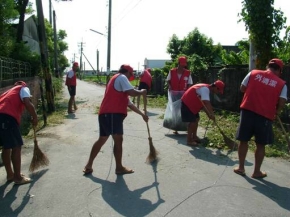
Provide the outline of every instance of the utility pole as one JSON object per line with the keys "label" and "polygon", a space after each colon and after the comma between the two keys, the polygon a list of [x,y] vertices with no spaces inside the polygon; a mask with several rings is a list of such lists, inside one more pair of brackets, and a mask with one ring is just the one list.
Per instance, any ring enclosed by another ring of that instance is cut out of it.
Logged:
{"label": "utility pole", "polygon": [[51,26],[52,24],[52,5],[51,0],[49,0],[49,20]]}
{"label": "utility pole", "polygon": [[57,34],[56,23],[56,19],[55,19],[56,17],[55,10],[53,10],[53,22],[54,38],[54,63],[55,75],[58,79],[60,77],[59,72],[58,58],[57,45]]}
{"label": "utility pole", "polygon": [[52,81],[49,67],[48,58],[48,52],[46,35],[45,28],[44,17],[43,13],[42,0],[36,0],[37,13],[38,19],[38,25],[39,41],[41,53],[41,58],[43,75],[45,82],[46,95],[48,111],[51,112],[55,111],[54,99],[54,95],[52,85]]}
{"label": "utility pole", "polygon": [[77,45],[80,46],[80,71],[79,76],[81,80],[82,78],[82,68],[83,70],[82,64],[83,66],[82,62],[83,48],[83,46],[86,44],[82,42]]}
{"label": "utility pole", "polygon": [[107,85],[109,81],[109,77],[111,68],[110,64],[111,58],[111,25],[112,9],[112,0],[109,0],[109,6],[108,4],[109,9],[108,18],[108,32],[107,41],[108,39],[107,48],[107,79],[106,83]]}
{"label": "utility pole", "polygon": [[97,73],[99,73],[99,50],[97,48]]}

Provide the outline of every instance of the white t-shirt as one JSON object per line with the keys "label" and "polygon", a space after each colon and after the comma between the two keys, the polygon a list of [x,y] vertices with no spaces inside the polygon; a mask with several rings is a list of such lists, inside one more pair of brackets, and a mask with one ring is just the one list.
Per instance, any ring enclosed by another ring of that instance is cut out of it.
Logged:
{"label": "white t-shirt", "polygon": [[[131,84],[126,76],[122,74],[121,74],[115,79],[114,88],[118,91],[125,92],[129,90],[134,89],[134,88]],[[133,104],[129,99],[128,105],[129,105]]]}
{"label": "white t-shirt", "polygon": [[[287,100],[287,87],[285,84],[280,94],[280,98],[283,98]],[[241,84],[246,87],[247,87],[248,81],[249,83],[249,78],[251,74],[251,72],[249,72],[245,77],[242,82]]]}
{"label": "white t-shirt", "polygon": [[200,96],[201,100],[211,101],[210,100],[210,91],[208,87],[201,87],[197,89],[196,88],[196,93]]}
{"label": "white t-shirt", "polygon": [[68,78],[72,78],[74,76],[74,72],[75,71],[71,70],[67,72],[67,76]]}
{"label": "white t-shirt", "polygon": [[23,98],[31,97],[30,91],[28,87],[22,87],[20,91],[20,97],[23,102]]}

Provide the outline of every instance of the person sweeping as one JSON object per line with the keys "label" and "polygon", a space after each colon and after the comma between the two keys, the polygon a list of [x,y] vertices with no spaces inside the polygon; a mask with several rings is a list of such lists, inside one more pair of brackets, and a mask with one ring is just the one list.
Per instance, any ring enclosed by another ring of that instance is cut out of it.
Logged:
{"label": "person sweeping", "polygon": [[116,168],[115,173],[118,175],[134,173],[134,170],[123,166],[122,162],[122,158],[123,134],[123,122],[127,114],[127,106],[133,111],[142,116],[143,120],[148,123],[148,116],[140,111],[129,99],[129,96],[135,96],[146,95],[147,91],[145,89],[137,90],[131,85],[129,81],[134,80],[133,69],[131,66],[123,64],[120,68],[117,74],[112,77],[108,83],[106,89],[105,94],[100,107],[98,116],[99,124],[99,138],[94,144],[91,150],[89,158],[83,170],[84,175],[92,174],[93,170],[93,162],[95,158],[105,143],[108,139],[111,134],[114,142],[114,146],[113,150],[116,164]]}
{"label": "person sweeping", "polygon": [[31,98],[30,91],[25,82],[19,81],[14,84],[14,87],[3,93],[0,97],[0,146],[3,146],[2,154],[2,158],[3,162],[7,175],[7,182],[12,182],[13,180],[15,184],[18,185],[30,183],[32,180],[21,173],[21,148],[23,144],[22,137],[20,131],[20,126],[21,116],[25,108],[28,111],[32,118],[32,123],[35,128],[37,126],[38,120],[35,108],[30,99]]}

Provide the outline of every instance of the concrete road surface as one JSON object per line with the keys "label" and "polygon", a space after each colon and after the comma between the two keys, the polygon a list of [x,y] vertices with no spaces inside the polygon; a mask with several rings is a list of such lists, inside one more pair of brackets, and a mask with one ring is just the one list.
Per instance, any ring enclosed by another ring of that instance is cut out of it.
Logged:
{"label": "concrete road surface", "polygon": [[[237,152],[229,152],[201,147],[193,148],[186,145],[186,134],[175,135],[169,130],[163,127],[162,115],[164,110],[152,108],[148,109],[150,118],[149,125],[154,147],[159,151],[159,162],[151,165],[145,162],[149,152],[149,143],[146,125],[142,118],[134,112],[129,112],[124,124],[123,164],[135,170],[133,174],[119,176],[115,175],[115,164],[112,152],[113,143],[110,137],[95,160],[93,167],[94,171],[92,175],[85,177],[82,172],[88,158],[92,145],[97,138],[99,132],[96,111],[96,107],[100,105],[105,88],[97,85],[78,80],[76,101],[79,108],[75,114],[66,115],[64,123],[57,126],[47,127],[37,133],[39,147],[49,156],[50,165],[31,174],[28,170],[32,157],[33,141],[29,139],[23,149],[22,162],[22,171],[35,180],[30,184],[15,187],[13,183],[6,183],[6,174],[4,168],[0,166],[0,216],[39,217],[67,217],[124,216],[185,217],[189,216],[204,217],[283,217],[290,216],[290,161],[272,158],[266,158],[262,167],[269,175],[263,181],[250,178],[253,168],[254,159],[252,153],[248,154],[246,165],[247,176],[243,177],[233,173],[233,169],[238,163]],[[198,135],[203,136],[205,132],[200,127]],[[64,88],[64,97],[68,98],[67,90]]]}

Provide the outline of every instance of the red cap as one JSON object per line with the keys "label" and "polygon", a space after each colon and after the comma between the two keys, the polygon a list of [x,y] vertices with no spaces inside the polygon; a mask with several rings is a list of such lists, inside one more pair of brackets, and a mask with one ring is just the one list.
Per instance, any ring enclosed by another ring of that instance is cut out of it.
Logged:
{"label": "red cap", "polygon": [[130,75],[129,81],[130,81],[134,80],[134,76],[133,69],[130,65],[124,64],[123,64],[120,69],[124,69],[128,71],[129,72],[131,76]]}
{"label": "red cap", "polygon": [[79,67],[78,62],[74,62],[73,65],[73,67]]}
{"label": "red cap", "polygon": [[283,70],[283,67],[284,65],[282,60],[275,58],[273,60],[272,58],[269,62],[269,64],[275,64],[279,66],[281,70],[282,68]]}
{"label": "red cap", "polygon": [[187,66],[187,60],[185,56],[181,56],[180,58],[179,56],[178,63],[179,65],[184,67]]}
{"label": "red cap", "polygon": [[218,80],[214,82],[214,84],[218,89],[218,90],[222,95],[224,90],[225,84],[220,80]]}

